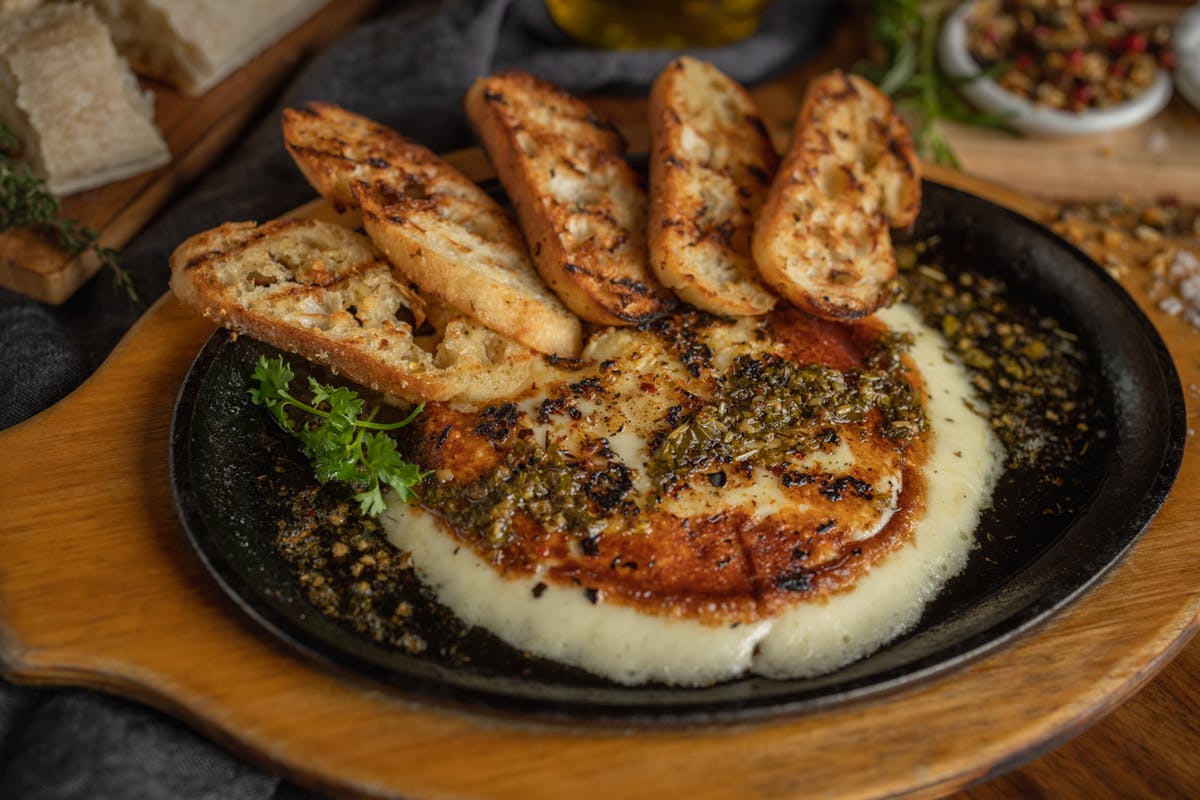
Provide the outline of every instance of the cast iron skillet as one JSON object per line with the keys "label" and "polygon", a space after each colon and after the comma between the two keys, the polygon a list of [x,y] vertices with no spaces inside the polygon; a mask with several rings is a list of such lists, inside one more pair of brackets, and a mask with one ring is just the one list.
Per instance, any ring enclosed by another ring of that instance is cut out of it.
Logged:
{"label": "cast iron skillet", "polygon": [[[216,332],[196,358],[178,398],[171,433],[171,480],[184,527],[200,557],[223,588],[245,612],[286,643],[325,662],[436,701],[544,715],[659,723],[707,718],[740,719],[814,709],[900,688],[953,668],[1004,644],[1070,603],[1114,565],[1141,534],[1166,497],[1179,469],[1185,436],[1185,411],[1179,381],[1167,350],[1148,320],[1119,286],[1082,253],[1030,220],[971,195],[927,181],[915,238],[940,235],[939,249],[950,259],[1005,278],[1019,299],[1050,313],[1081,340],[1099,374],[1101,412],[1107,418],[1107,435],[1092,447],[1072,489],[1047,486],[1041,473],[1010,470],[997,487],[994,507],[983,517],[970,563],[927,609],[915,630],[872,655],[826,676],[785,682],[752,677],[705,688],[625,687],[523,656],[484,633],[474,632],[464,645],[473,650],[469,667],[377,645],[328,619],[310,605],[269,540],[276,527],[257,491],[256,477],[268,467],[264,437],[282,437],[264,412],[248,402],[249,375],[259,354],[276,352],[266,345]],[[1049,500],[1059,511],[1045,514]]]}

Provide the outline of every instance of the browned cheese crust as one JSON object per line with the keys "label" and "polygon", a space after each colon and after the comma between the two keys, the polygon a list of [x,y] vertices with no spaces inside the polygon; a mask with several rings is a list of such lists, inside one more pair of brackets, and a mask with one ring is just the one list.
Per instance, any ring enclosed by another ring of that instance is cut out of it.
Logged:
{"label": "browned cheese crust", "polygon": [[[586,587],[600,600],[635,607],[647,613],[698,619],[714,624],[767,618],[793,603],[814,600],[849,588],[879,560],[911,539],[915,523],[924,513],[925,487],[922,467],[929,451],[923,436],[902,443],[881,436],[872,416],[863,422],[844,424],[837,434],[855,455],[850,471],[831,474],[804,459],[774,477],[786,500],[781,511],[758,519],[740,506],[728,505],[725,511],[681,515],[658,508],[626,513],[626,521],[585,537],[549,527],[518,511],[511,519],[511,534],[500,548],[487,542],[487,532],[457,528],[434,506],[429,510],[442,517],[451,535],[507,575],[538,575],[539,582],[571,588]],[[469,484],[500,464],[510,449],[526,446],[534,436],[523,413],[503,404],[469,414],[435,403],[415,422],[415,455],[420,464],[437,472],[439,480]],[[785,306],[766,317],[763,329],[784,345],[789,361],[849,371],[863,367],[863,355],[880,334],[871,323],[837,323],[816,319]],[[575,383],[542,403],[540,412],[572,418],[575,402],[623,401],[608,388],[615,366],[598,382]],[[741,474],[736,464],[717,466],[722,476],[718,486],[705,469],[667,491],[675,496],[701,492],[719,500],[722,491],[736,491]],[[884,474],[902,476],[896,510],[877,532],[865,538],[855,534],[881,513],[870,487]],[[583,484],[596,503],[606,503],[607,483]],[[646,374],[643,391],[655,390],[655,376]],[[920,379],[909,367],[909,377],[920,392]],[[503,426],[493,422],[508,415]],[[664,432],[675,423],[664,421]]]}
{"label": "browned cheese crust", "polygon": [[888,227],[910,226],[919,211],[920,191],[919,167],[909,131],[884,94],[867,80],[835,70],[811,82],[794,129],[792,141],[754,229],[753,256],[764,281],[798,307],[831,319],[857,319],[875,312],[889,299],[896,268]]}
{"label": "browned cheese crust", "polygon": [[538,271],[568,307],[586,320],[609,325],[635,324],[665,312],[672,299],[648,271],[645,239],[646,199],[638,177],[624,159],[625,141],[612,125],[596,116],[584,102],[547,82],[525,73],[510,72],[479,79],[466,95],[466,111],[514,205]]}
{"label": "browned cheese crust", "polygon": [[[519,391],[529,382],[533,352],[436,303],[425,303],[397,279],[387,261],[365,238],[334,224],[308,220],[279,220],[259,225],[251,222],[229,223],[187,239],[170,257],[171,287],[180,300],[219,325],[333,368],[348,378],[410,404],[430,400],[483,402]],[[429,332],[418,337],[413,331],[424,323]]]}
{"label": "browned cheese crust", "polygon": [[482,322],[486,326],[540,352],[574,357],[582,344],[581,324],[548,289],[531,265],[520,232],[504,210],[470,179],[428,150],[384,126],[331,104],[313,103],[303,108],[284,110],[285,145],[310,183],[338,210],[362,208],[366,232],[391,261],[425,296],[437,299]]}
{"label": "browned cheese crust", "polygon": [[753,221],[765,200],[778,158],[752,98],[742,87],[709,64],[686,56],[669,63],[655,81],[649,97],[651,144],[649,168],[650,186],[650,213],[647,230],[650,263],[660,281],[686,302],[714,313],[734,315],[762,315],[774,308],[775,298],[763,284],[750,256]]}

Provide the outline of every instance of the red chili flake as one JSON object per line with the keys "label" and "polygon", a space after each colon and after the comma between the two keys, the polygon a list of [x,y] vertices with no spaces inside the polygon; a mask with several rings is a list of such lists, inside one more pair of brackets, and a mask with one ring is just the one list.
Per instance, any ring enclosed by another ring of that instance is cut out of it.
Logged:
{"label": "red chili flake", "polygon": [[640,383],[641,390],[645,393],[652,394],[656,394],[658,390],[656,385],[648,381],[644,381]]}
{"label": "red chili flake", "polygon": [[1129,52],[1137,53],[1141,53],[1145,52],[1148,46],[1148,41],[1146,35],[1141,32],[1131,32],[1126,39],[1125,46]]}

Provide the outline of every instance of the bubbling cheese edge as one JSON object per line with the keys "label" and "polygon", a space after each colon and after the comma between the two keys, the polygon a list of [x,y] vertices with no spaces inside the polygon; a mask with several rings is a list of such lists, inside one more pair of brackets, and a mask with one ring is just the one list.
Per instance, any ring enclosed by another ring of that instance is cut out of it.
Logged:
{"label": "bubbling cheese edge", "polygon": [[534,596],[540,575],[504,577],[472,549],[456,541],[433,515],[416,505],[392,501],[381,519],[391,543],[411,554],[413,564],[436,598],[467,624],[483,627],[518,649],[580,668],[621,684],[634,685],[652,682],[695,687],[752,673],[783,679],[823,674],[867,655],[915,625],[926,603],[964,566],[974,542],[973,534],[1003,467],[1002,448],[986,422],[967,406],[979,404],[963,367],[951,357],[942,336],[924,325],[911,307],[897,306],[877,314],[889,328],[915,336],[910,355],[926,382],[930,448],[925,468],[926,513],[915,525],[912,539],[859,578],[853,587],[818,601],[799,602],[773,617],[751,623],[717,625],[686,618],[646,613],[616,603],[591,603],[580,590],[548,583]]}

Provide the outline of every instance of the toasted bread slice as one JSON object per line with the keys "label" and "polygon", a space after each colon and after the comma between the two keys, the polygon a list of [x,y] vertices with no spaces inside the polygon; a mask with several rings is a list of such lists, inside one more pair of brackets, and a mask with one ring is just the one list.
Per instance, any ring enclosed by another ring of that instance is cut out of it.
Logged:
{"label": "toasted bread slice", "polygon": [[510,72],[478,79],[466,96],[466,111],[514,205],[538,271],[568,307],[587,320],[610,325],[633,324],[657,316],[668,308],[672,299],[648,271],[645,240],[646,198],[637,176],[624,159],[625,141],[614,127],[598,118],[585,103],[550,83],[524,73]]}
{"label": "toasted bread slice", "polygon": [[777,156],[751,96],[741,86],[710,64],[685,56],[670,63],[657,77],[650,94],[650,210],[647,233],[650,263],[660,281],[684,300],[701,309],[728,315],[762,315],[772,310],[776,299],[764,286],[751,258],[751,237],[754,219],[765,198],[777,165]]}
{"label": "toasted bread slice", "polygon": [[283,126],[286,145],[309,182],[339,211],[363,206],[365,229],[398,269],[418,286],[424,296],[436,298],[500,333],[541,352],[573,357],[581,350],[582,338],[581,322],[551,293],[532,266],[519,230],[504,210],[470,179],[428,150],[386,127],[333,105],[313,103],[302,109],[285,109]]}
{"label": "toasted bread slice", "polygon": [[[428,308],[402,281],[379,251],[365,238],[335,224],[309,220],[280,220],[259,225],[251,222],[229,223],[192,237],[179,246],[170,259],[171,286],[179,299],[218,324],[331,367],[357,382],[410,403],[433,401],[486,402],[517,393],[530,382],[535,355],[530,349],[489,330],[468,317],[431,302]],[[419,337],[414,331],[427,315],[434,333]]]}
{"label": "toasted bread slice", "polygon": [[865,79],[835,70],[811,82],[798,117],[790,146],[754,228],[753,256],[765,282],[795,305],[811,313],[834,319],[854,319],[872,314],[886,302],[897,270],[887,225],[902,227],[913,223],[920,208],[919,167],[909,131],[885,94]]}

